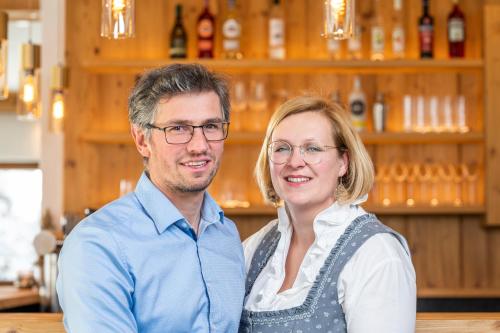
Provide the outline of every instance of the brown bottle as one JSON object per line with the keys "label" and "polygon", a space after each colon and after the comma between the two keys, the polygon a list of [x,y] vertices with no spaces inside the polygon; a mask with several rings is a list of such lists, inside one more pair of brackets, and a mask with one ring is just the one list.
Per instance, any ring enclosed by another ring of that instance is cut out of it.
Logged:
{"label": "brown bottle", "polygon": [[210,13],[208,0],[205,0],[205,4],[204,9],[198,18],[197,23],[198,54],[198,58],[214,58],[214,46],[215,24],[215,20],[214,15]]}

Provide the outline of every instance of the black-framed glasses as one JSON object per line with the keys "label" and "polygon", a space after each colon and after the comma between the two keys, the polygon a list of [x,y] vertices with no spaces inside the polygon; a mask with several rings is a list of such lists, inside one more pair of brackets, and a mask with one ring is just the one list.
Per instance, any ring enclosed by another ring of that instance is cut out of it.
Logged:
{"label": "black-framed glasses", "polygon": [[324,145],[312,142],[297,146],[298,145],[292,145],[286,141],[274,141],[269,144],[268,149],[268,154],[271,161],[275,164],[284,164],[288,162],[291,158],[293,156],[294,148],[299,148],[300,153],[304,162],[308,164],[316,164],[320,163],[326,152],[331,149],[339,149],[340,147]]}
{"label": "black-framed glasses", "polygon": [[155,129],[160,130],[164,132],[166,142],[170,144],[184,144],[190,142],[193,136],[195,128],[201,128],[204,136],[207,141],[221,141],[227,139],[228,132],[229,122],[214,122],[212,123],[208,123],[201,125],[175,125],[163,127],[159,127],[152,124],[147,124],[145,127],[149,129]]}

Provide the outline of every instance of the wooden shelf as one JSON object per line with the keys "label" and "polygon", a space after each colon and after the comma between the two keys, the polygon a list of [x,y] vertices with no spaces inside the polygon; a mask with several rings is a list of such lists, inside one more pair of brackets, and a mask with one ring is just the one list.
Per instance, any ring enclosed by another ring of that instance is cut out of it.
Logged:
{"label": "wooden shelf", "polygon": [[[484,134],[475,132],[461,133],[412,133],[386,132],[384,133],[361,133],[361,137],[364,143],[368,145],[376,145],[381,144],[385,145],[396,144],[451,144],[480,143],[484,141]],[[87,132],[81,136],[82,140],[89,143],[100,144],[128,144],[132,145],[133,141],[130,133],[123,133]],[[254,132],[242,132],[230,131],[227,144],[261,144],[264,137],[264,133]]]}
{"label": "wooden shelf", "polygon": [[276,216],[277,214],[277,209],[271,206],[251,206],[253,207],[245,208],[223,208],[224,214],[227,216]]}
{"label": "wooden shelf", "polygon": [[[81,136],[82,140],[88,143],[99,144],[114,144],[133,145],[134,143],[132,137],[130,133],[124,133],[116,132],[112,133],[100,132],[87,132]],[[261,144],[264,137],[264,133],[252,132],[230,132],[227,140],[226,141],[227,144]]]}
{"label": "wooden shelf", "polygon": [[484,134],[480,132],[454,133],[421,133],[407,132],[409,133],[401,132],[386,132],[382,133],[361,133],[361,137],[364,143],[368,145],[382,144],[386,145],[395,144],[447,144],[480,143],[484,141]]}
{"label": "wooden shelf", "polygon": [[427,215],[479,215],[484,214],[486,210],[484,206],[462,206],[458,207],[454,206],[438,206],[434,207],[426,206],[413,206],[415,207],[399,206],[386,207],[376,206],[368,206],[364,207],[366,211],[379,215],[399,215],[404,216]]}
{"label": "wooden shelf", "polygon": [[182,60],[162,59],[140,60],[117,60],[90,60],[82,63],[82,67],[89,72],[98,74],[121,73],[138,74],[148,69],[175,63],[183,64],[196,62],[214,70],[229,73],[244,73],[248,72],[257,73],[324,73],[328,72],[343,73],[370,73],[399,72],[411,73],[434,72],[455,72],[483,70],[483,59],[442,59],[422,60],[418,59],[377,61],[361,60],[300,59],[280,60],[256,59],[230,60],[221,60],[217,59],[211,60],[192,59]]}
{"label": "wooden shelf", "polygon": [[87,143],[100,144],[122,144],[133,145],[134,143],[131,134],[126,132],[121,133],[121,132],[110,133],[102,132],[86,132],[85,134],[81,135],[81,139]]}
{"label": "wooden shelf", "polygon": [[449,289],[441,288],[427,288],[429,289],[421,288],[423,289],[418,289],[417,294],[419,298],[500,298],[500,288],[453,288]]}
{"label": "wooden shelf", "polygon": [[[430,207],[426,206],[418,207],[405,207],[407,206],[391,207],[365,206],[367,207],[362,207],[368,212],[380,215],[398,215],[405,216],[428,215],[480,215],[485,213],[485,208],[482,206],[464,206],[460,207],[450,206],[444,206]],[[253,206],[255,207],[243,208],[224,208],[225,215],[230,216],[276,216],[277,214],[275,208],[270,206]]]}

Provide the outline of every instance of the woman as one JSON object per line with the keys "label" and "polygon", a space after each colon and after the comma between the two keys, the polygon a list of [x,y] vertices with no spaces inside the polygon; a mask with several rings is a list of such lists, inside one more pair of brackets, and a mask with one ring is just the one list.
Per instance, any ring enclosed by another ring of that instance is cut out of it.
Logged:
{"label": "woman", "polygon": [[247,275],[245,303],[240,324],[240,332],[347,332],[354,333],[395,332],[399,333],[414,332],[415,327],[416,297],[415,274],[406,242],[403,237],[379,222],[374,215],[368,214],[360,206],[366,199],[374,179],[372,163],[346,112],[338,105],[316,97],[297,97],[280,106],[270,121],[255,171],[258,184],[266,200],[278,205],[278,219],[271,222],[244,242]]}

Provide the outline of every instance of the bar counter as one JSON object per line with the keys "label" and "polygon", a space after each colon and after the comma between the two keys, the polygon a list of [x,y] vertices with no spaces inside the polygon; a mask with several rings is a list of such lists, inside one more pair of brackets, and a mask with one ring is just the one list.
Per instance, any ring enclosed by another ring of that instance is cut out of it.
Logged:
{"label": "bar counter", "polygon": [[[416,333],[475,333],[479,332],[483,333],[500,332],[500,313],[418,313],[417,318]],[[62,322],[62,315],[54,313],[52,314],[47,313],[3,314],[0,313],[0,333],[65,333]]]}
{"label": "bar counter", "polygon": [[14,286],[10,285],[0,285],[0,311],[24,306],[39,304],[40,300],[38,289],[35,288],[31,289],[20,289]]}

